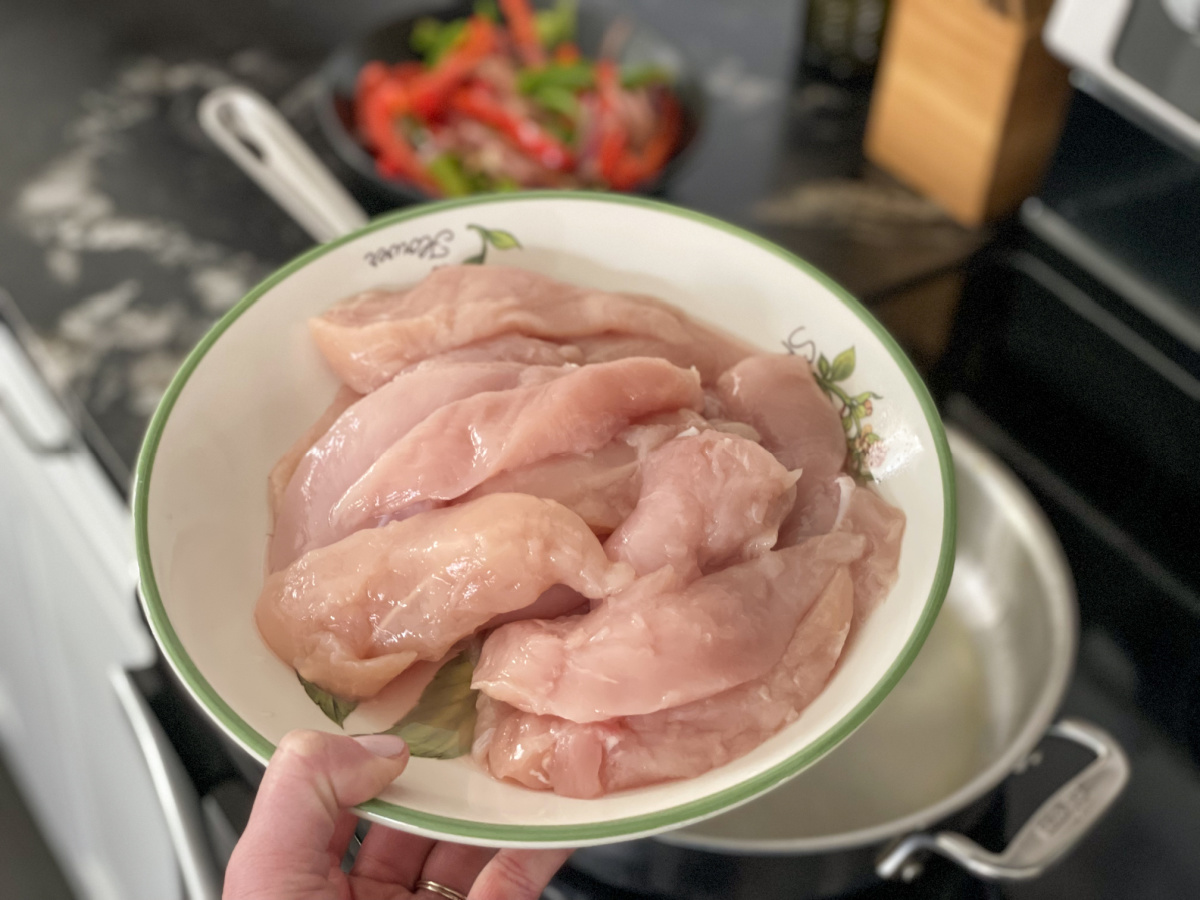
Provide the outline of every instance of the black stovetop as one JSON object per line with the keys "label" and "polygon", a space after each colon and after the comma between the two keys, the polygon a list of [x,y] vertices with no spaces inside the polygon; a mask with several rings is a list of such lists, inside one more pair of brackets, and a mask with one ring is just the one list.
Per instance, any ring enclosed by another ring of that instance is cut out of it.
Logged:
{"label": "black stovetop", "polygon": [[[0,311],[18,330],[43,373],[71,406],[116,483],[124,489],[149,414],[185,351],[251,284],[311,244],[308,238],[211,146],[195,124],[195,104],[206,89],[231,79],[247,82],[277,102],[306,136],[315,134],[307,109],[311,73],[335,41],[375,20],[419,4],[378,0],[277,0],[267,3],[130,0],[6,0],[0,17],[0,280]],[[671,198],[759,228],[812,259],[861,296],[879,296],[931,272],[960,263],[983,239],[933,216],[923,202],[908,194],[897,215],[897,186],[862,167],[858,146],[861,127],[832,128],[826,119],[786,131],[781,125],[788,105],[852,110],[857,102],[820,88],[791,92],[797,8],[790,0],[754,0],[755,19],[725,0],[647,0],[639,5],[691,44],[702,64],[719,126]],[[862,897],[1138,898],[1200,896],[1200,777],[1194,760],[1142,712],[1138,695],[1139,666],[1107,624],[1089,620],[1086,601],[1079,665],[1063,711],[1091,719],[1120,739],[1133,761],[1132,783],[1104,822],[1066,862],[1038,881],[997,889],[936,865],[914,886],[884,885]],[[996,849],[1063,774],[1049,766],[1006,787],[977,840]],[[568,869],[546,895],[554,900],[621,900],[621,896]],[[999,450],[1005,437],[967,409],[958,422]],[[200,758],[189,765],[217,780],[228,768]],[[783,133],[790,141],[779,161],[775,139]],[[870,217],[884,205],[890,212],[882,221]],[[839,215],[813,215],[833,204]],[[890,203],[864,202],[874,192]]]}

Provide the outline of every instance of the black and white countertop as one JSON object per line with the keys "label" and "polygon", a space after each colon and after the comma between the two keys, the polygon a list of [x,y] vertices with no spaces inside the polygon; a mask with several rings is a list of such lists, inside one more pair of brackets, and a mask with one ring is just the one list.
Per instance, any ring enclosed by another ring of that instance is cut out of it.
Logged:
{"label": "black and white countertop", "polygon": [[[375,22],[437,3],[301,0],[254,3],[121,0],[94,5],[77,0],[7,0],[0,13],[0,307],[53,387],[73,406],[90,442],[120,485],[126,485],[147,420],[184,354],[214,321],[265,275],[311,245],[311,240],[212,145],[196,124],[195,105],[208,89],[233,81],[249,84],[273,100],[336,170],[337,162],[321,143],[310,114],[313,73],[336,42]],[[779,239],[867,299],[962,261],[981,239],[952,225],[931,205],[879,175],[864,178],[858,147],[864,100],[819,85],[793,91],[800,23],[797,3],[761,0],[736,5],[716,0],[632,3],[651,24],[685,46],[700,69],[710,99],[709,122],[701,144],[671,189],[669,199],[747,224]],[[372,214],[385,210],[362,196]]]}

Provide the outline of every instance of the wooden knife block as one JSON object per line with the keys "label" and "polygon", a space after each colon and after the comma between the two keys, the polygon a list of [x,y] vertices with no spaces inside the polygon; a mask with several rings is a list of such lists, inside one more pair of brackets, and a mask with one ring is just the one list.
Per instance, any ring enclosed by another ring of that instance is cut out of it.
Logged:
{"label": "wooden knife block", "polygon": [[868,119],[864,151],[869,159],[944,207],[958,222],[971,227],[1011,212],[1036,188],[1058,139],[1070,91],[1066,68],[1049,56],[1040,35],[1049,3],[1036,0],[894,0]]}

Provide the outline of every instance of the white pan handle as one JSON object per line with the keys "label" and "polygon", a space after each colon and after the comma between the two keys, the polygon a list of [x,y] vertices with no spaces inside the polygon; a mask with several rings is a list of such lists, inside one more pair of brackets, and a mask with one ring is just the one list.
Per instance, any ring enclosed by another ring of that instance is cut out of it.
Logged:
{"label": "white pan handle", "polygon": [[242,86],[230,85],[213,90],[202,99],[198,112],[199,122],[211,139],[300,225],[318,242],[325,242],[353,231],[366,224],[367,218],[363,210],[277,110],[260,95]]}
{"label": "white pan handle", "polygon": [[1071,850],[1103,816],[1125,787],[1130,775],[1129,762],[1123,750],[1109,734],[1095,725],[1076,719],[1065,719],[1052,726],[1047,735],[1072,741],[1092,751],[1097,758],[1061,787],[1040,806],[1001,853],[992,853],[956,832],[920,833],[910,835],[893,844],[878,861],[876,870],[881,878],[910,880],[920,873],[920,857],[926,852],[934,852],[947,858],[983,879],[998,881],[1024,880],[1038,877]]}

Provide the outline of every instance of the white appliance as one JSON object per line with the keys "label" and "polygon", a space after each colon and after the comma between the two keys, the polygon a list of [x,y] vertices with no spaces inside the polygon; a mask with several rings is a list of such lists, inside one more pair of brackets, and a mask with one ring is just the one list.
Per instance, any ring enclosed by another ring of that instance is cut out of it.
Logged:
{"label": "white appliance", "polygon": [[189,786],[178,760],[127,673],[152,664],[157,654],[150,634],[140,620],[135,600],[136,568],[129,511],[116,488],[81,441],[9,329],[0,324],[0,742],[38,822],[78,900],[217,900],[216,878],[188,850],[188,840],[197,838],[198,805],[185,803]]}
{"label": "white appliance", "polygon": [[1056,0],[1043,34],[1047,47],[1073,69],[1075,84],[1187,152],[1200,155],[1200,0]]}

